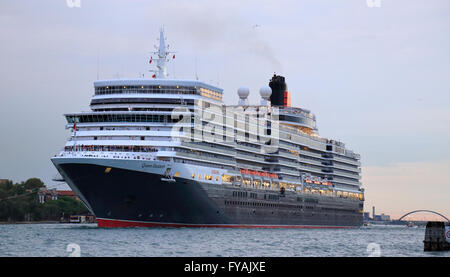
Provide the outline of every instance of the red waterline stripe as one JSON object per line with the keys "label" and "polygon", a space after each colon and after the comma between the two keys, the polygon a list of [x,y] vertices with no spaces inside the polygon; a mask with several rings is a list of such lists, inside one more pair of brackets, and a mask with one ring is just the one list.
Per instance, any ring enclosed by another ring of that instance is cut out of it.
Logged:
{"label": "red waterline stripe", "polygon": [[160,227],[183,228],[295,228],[318,229],[345,229],[358,228],[354,226],[324,226],[302,225],[250,225],[214,224],[189,224],[167,223],[148,222],[134,221],[121,220],[111,219],[105,219],[97,218],[98,227],[113,228],[136,227]]}

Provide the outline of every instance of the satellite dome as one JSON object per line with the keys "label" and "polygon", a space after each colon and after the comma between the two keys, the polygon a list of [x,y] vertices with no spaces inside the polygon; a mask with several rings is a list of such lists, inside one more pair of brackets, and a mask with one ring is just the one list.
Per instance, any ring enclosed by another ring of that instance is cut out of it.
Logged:
{"label": "satellite dome", "polygon": [[270,97],[272,93],[272,89],[267,85],[260,87],[260,94],[263,99],[268,100]]}
{"label": "satellite dome", "polygon": [[238,95],[240,99],[246,99],[248,97],[249,93],[249,88],[244,86],[238,89]]}

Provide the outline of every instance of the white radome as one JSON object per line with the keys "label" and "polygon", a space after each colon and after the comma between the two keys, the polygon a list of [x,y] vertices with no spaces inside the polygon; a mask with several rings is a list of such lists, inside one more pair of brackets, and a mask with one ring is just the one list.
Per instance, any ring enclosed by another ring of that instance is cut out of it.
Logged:
{"label": "white radome", "polygon": [[246,99],[248,97],[249,93],[249,88],[244,86],[238,89],[238,95],[240,99]]}
{"label": "white radome", "polygon": [[265,85],[260,88],[260,94],[263,99],[268,100],[270,97],[272,93],[272,91],[270,87],[271,86]]}

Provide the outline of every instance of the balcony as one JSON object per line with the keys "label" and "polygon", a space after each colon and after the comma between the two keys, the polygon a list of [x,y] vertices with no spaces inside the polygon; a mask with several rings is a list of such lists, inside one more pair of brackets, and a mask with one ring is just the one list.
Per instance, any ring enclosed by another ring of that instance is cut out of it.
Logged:
{"label": "balcony", "polygon": [[197,154],[193,152],[191,153],[178,151],[177,153],[176,151],[176,156],[179,157],[189,158],[201,161],[209,161],[220,164],[226,165],[235,166],[235,164],[234,160],[230,160],[219,157],[214,157]]}

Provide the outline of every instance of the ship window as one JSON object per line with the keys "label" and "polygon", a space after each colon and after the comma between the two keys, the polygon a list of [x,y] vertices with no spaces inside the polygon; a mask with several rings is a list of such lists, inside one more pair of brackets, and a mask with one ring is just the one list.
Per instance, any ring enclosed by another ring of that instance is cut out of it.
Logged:
{"label": "ship window", "polygon": [[192,177],[194,180],[195,176],[195,173],[192,173]]}
{"label": "ship window", "polygon": [[228,175],[224,174],[223,176],[222,174],[222,182],[232,182],[233,180],[233,176]]}
{"label": "ship window", "polygon": [[261,181],[258,179],[254,179],[253,183],[254,183],[255,186],[259,187],[261,185]]}
{"label": "ship window", "polygon": [[279,183],[277,182],[272,182],[272,188],[278,188],[279,187]]}

